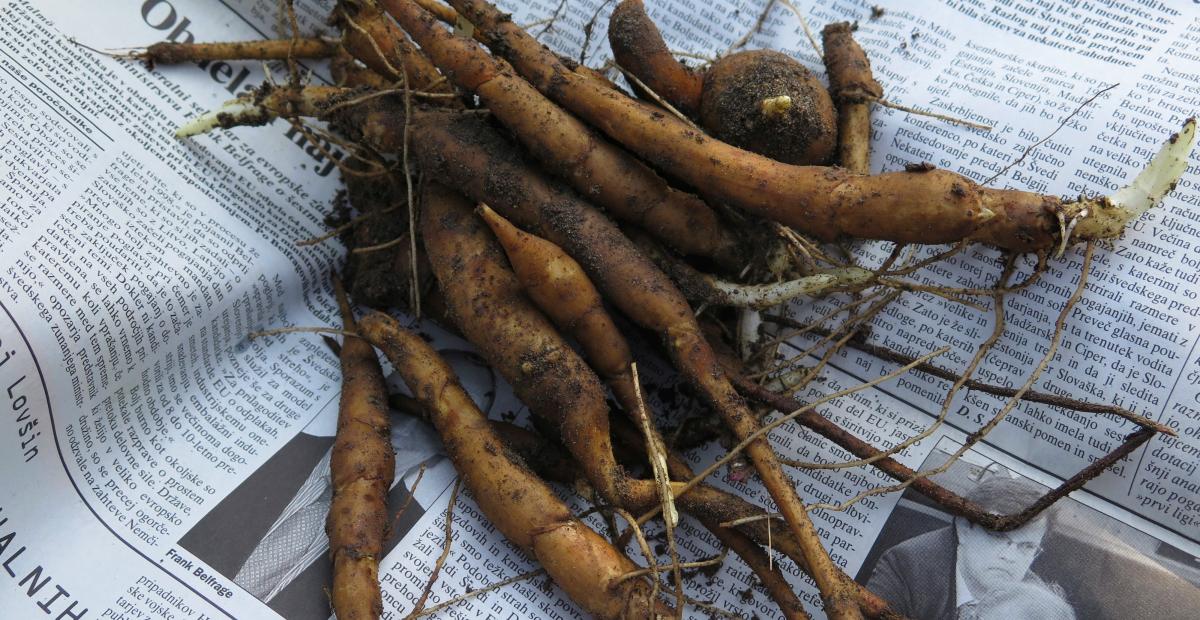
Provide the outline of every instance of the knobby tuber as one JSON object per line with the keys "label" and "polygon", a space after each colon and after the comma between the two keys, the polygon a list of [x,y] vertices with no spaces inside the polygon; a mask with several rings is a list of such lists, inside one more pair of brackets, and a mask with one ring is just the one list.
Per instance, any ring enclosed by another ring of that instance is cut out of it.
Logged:
{"label": "knobby tuber", "polygon": [[675,59],[647,14],[641,0],[624,0],[614,9],[609,21],[609,39],[616,62],[677,109],[692,118],[718,139],[780,161],[793,164],[820,164],[828,161],[835,150],[838,129],[836,116],[830,95],[812,72],[790,56],[773,50],[741,51],[721,57],[704,71],[693,70]]}

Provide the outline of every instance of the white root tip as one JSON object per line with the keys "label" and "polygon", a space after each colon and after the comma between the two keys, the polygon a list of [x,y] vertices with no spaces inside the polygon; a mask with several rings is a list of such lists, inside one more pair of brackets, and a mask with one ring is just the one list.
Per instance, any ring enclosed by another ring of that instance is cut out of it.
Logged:
{"label": "white root tip", "polygon": [[759,329],[763,322],[761,315],[758,311],[751,308],[740,308],[738,315],[737,327],[739,350],[743,361],[748,361],[760,339]]}
{"label": "white root tip", "polygon": [[1125,211],[1129,220],[1134,219],[1155,205],[1169,192],[1173,189],[1187,167],[1188,158],[1196,140],[1196,118],[1188,118],[1179,133],[1173,135],[1152,159],[1144,170],[1127,186],[1117,191],[1108,198],[1112,205]]}
{"label": "white root tip", "polygon": [[219,128],[226,128],[238,125],[260,125],[270,120],[273,116],[267,109],[244,99],[235,99],[224,103],[221,107],[203,114],[188,121],[177,129],[175,133],[176,137],[182,139],[204,134]]}

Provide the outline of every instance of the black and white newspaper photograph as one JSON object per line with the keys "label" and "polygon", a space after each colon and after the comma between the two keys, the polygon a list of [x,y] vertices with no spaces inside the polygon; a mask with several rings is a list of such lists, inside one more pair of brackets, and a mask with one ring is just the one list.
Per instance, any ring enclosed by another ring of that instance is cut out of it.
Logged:
{"label": "black and white newspaper photograph", "polygon": [[[1006,532],[990,531],[943,511],[916,492],[902,494],[861,567],[857,580],[892,603],[894,610],[911,618],[996,620],[1004,618],[1026,618],[1032,620],[1112,619],[1142,617],[1190,619],[1200,608],[1200,559],[1071,499],[1063,500],[1019,528]],[[936,480],[990,511],[1005,514],[1025,508],[1050,489],[995,462],[975,458],[958,460]],[[945,463],[959,447],[944,439],[946,446],[933,449],[921,469],[934,469]]]}

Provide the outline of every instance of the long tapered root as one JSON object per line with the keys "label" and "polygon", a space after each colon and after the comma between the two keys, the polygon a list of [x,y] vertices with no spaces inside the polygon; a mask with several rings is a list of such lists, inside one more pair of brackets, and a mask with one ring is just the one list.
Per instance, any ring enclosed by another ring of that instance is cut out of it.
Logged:
{"label": "long tapered root", "polygon": [[693,118],[699,113],[704,82],[703,74],[686,67],[674,57],[657,28],[646,13],[641,0],[625,0],[615,7],[609,19],[608,37],[616,62],[624,69],[636,76],[659,96],[686,115]]}
{"label": "long tapered root", "polygon": [[646,579],[620,579],[638,566],[594,531],[572,516],[566,505],[538,477],[512,458],[446,363],[422,338],[404,329],[393,319],[377,312],[359,322],[362,335],[382,350],[428,412],[451,458],[482,511],[503,534],[537,560],[572,599],[588,612],[602,618],[646,618],[674,611],[652,598],[650,585]]}
{"label": "long tapered root", "polygon": [[158,64],[168,65],[189,62],[224,60],[281,60],[307,58],[330,58],[336,53],[339,41],[323,38],[298,38],[235,42],[191,43],[164,41],[121,55],[142,60],[152,66]]}
{"label": "long tapered root", "polygon": [[[388,521],[387,498],[394,476],[394,454],[390,439],[386,384],[372,345],[359,338],[347,337],[340,350],[343,382],[336,433],[330,463],[333,494],[326,526],[333,565],[333,582],[330,597],[336,615],[343,620],[361,620],[378,619],[383,611],[378,572]],[[340,285],[335,282],[345,326],[349,331],[355,328],[354,317]]]}

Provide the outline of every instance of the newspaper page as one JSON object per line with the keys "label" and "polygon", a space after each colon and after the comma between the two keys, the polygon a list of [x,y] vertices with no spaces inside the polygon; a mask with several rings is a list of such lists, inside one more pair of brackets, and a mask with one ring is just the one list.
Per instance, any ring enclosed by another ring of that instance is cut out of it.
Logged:
{"label": "newspaper page", "polygon": [[[129,0],[113,3],[13,0],[0,3],[0,106],[4,106],[0,217],[0,394],[8,415],[0,493],[0,607],[6,618],[327,618],[327,466],[340,379],[336,359],[319,338],[303,335],[250,338],[264,328],[337,324],[326,282],[343,251],[336,241],[301,248],[294,242],[322,234],[339,183],[336,144],[319,142],[285,122],[178,142],[173,128],[285,68],[261,63],[209,62],[154,70],[93,51],[158,41],[255,39],[286,31],[274,0]],[[1200,613],[1200,482],[1195,471],[1200,442],[1200,361],[1195,350],[1200,232],[1196,154],[1176,192],[1111,247],[1097,250],[1086,289],[1036,390],[1125,406],[1169,425],[1179,436],[1155,439],[1057,507],[1052,517],[1000,537],[974,529],[913,492],[870,495],[844,509],[812,512],[835,562],[912,617],[1191,618]],[[947,0],[936,3],[817,1],[799,6],[811,27],[851,20],[889,100],[994,126],[987,133],[875,106],[871,169],[878,172],[926,162],[998,185],[1066,195],[1111,191],[1133,176],[1168,134],[1199,108],[1200,10],[1194,3],[1101,0],[1074,2]],[[577,618],[582,612],[486,521],[467,493],[454,493],[454,472],[426,427],[396,418],[397,481],[389,503],[399,514],[380,570],[387,618],[405,617],[420,598],[450,531],[450,552],[425,606],[506,580],[513,583],[435,611],[435,617]],[[979,446],[934,479],[960,494],[1023,497],[1059,482],[1122,441],[1132,425],[1116,419],[1022,404]],[[910,374],[822,407],[820,412],[877,446],[888,446],[932,427],[931,436],[898,455],[915,470],[939,467],[1004,401],[971,391],[942,406],[949,382]],[[987,382],[1019,386],[1048,351],[1054,319],[1080,280],[1081,254],[1070,249],[1040,281],[1007,297],[1007,332],[977,374]],[[908,294],[873,322],[871,341],[918,356],[946,343],[953,348],[936,363],[960,370],[992,329],[993,315],[922,294]],[[646,5],[673,49],[711,59],[753,29],[768,2],[648,1]],[[591,0],[500,2],[555,51],[599,67],[609,55],[604,35],[610,3]],[[780,617],[745,565],[733,557],[687,580],[688,596],[738,616]],[[493,417],[523,415],[507,387],[456,338],[423,324]],[[792,471],[807,501],[836,504],[893,482],[870,468]],[[822,75],[820,59],[788,5],[776,2],[747,46],[783,49]],[[971,247],[927,275],[933,282],[987,286],[998,273],[996,252]],[[811,399],[880,376],[895,366],[849,351],[830,360],[828,380],[802,397]],[[814,435],[784,427],[772,439],[785,457],[824,464],[851,457]],[[677,533],[685,560],[709,559],[721,551],[713,538],[685,516]],[[305,33],[323,33],[330,2],[296,2],[296,20]],[[754,480],[726,478],[712,480],[768,508],[770,500]],[[666,384],[650,392],[655,409],[688,407],[687,395]],[[791,562],[779,560],[812,611],[819,607],[815,589]],[[885,243],[857,247],[864,262],[880,260],[892,249]],[[832,306],[820,301],[794,311],[815,316]],[[320,63],[304,62],[316,82],[328,80]],[[563,488],[579,514],[592,505]],[[716,449],[690,456],[700,465],[716,458]],[[1079,104],[1115,83],[1060,127]]]}

